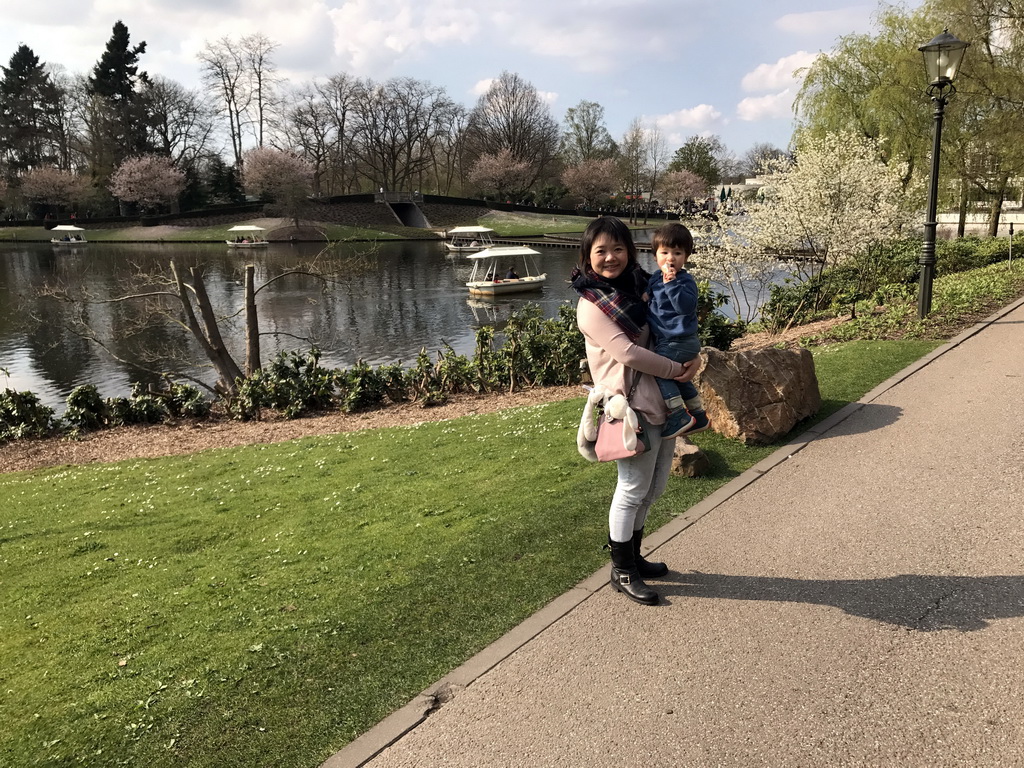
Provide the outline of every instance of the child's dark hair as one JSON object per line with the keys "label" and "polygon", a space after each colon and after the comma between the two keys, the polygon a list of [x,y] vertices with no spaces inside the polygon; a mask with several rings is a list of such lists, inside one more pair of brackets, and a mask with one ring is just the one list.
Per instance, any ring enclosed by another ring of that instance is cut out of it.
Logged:
{"label": "child's dark hair", "polygon": [[664,225],[654,232],[651,239],[651,250],[656,253],[658,249],[662,247],[682,249],[687,256],[692,255],[694,246],[692,234],[686,226],[673,222]]}
{"label": "child's dark hair", "polygon": [[626,246],[628,257],[627,267],[637,262],[637,250],[628,226],[618,218],[610,216],[601,216],[592,221],[583,233],[580,243],[579,269],[586,273],[590,264],[590,256],[594,241],[602,234],[607,235]]}

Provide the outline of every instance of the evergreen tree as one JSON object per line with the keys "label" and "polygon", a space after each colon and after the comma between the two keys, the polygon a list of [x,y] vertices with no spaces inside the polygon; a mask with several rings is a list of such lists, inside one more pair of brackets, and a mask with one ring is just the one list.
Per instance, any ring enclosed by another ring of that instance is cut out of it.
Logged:
{"label": "evergreen tree", "polygon": [[114,24],[112,35],[101,58],[88,79],[88,90],[93,99],[95,118],[92,128],[93,175],[100,180],[106,179],[114,167],[127,157],[144,153],[150,150],[147,141],[147,128],[150,122],[147,94],[149,79],[147,73],[139,70],[139,57],[147,49],[144,41],[131,48],[128,28],[120,20]]}
{"label": "evergreen tree", "polygon": [[0,161],[11,178],[26,170],[55,163],[52,129],[53,123],[53,109],[57,102],[56,89],[38,58],[29,47],[21,44],[6,67],[0,66],[2,77],[0,81]]}

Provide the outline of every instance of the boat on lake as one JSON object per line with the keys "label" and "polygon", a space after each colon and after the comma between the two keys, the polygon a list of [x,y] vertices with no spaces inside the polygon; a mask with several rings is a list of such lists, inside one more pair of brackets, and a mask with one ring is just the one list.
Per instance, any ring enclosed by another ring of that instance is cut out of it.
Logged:
{"label": "boat on lake", "polygon": [[83,235],[77,234],[84,231],[84,228],[73,225],[56,225],[49,231],[62,233],[61,237],[51,238],[51,244],[64,246],[73,245],[82,245],[88,242]]}
{"label": "boat on lake", "polygon": [[448,231],[445,246],[450,252],[470,252],[482,250],[493,246],[493,229],[481,226],[459,226]]}
{"label": "boat on lake", "polygon": [[227,240],[228,247],[239,248],[255,248],[268,246],[268,241],[260,234],[265,230],[261,227],[253,225],[237,225],[230,228],[228,232],[235,232],[239,233],[234,240]]}
{"label": "boat on lake", "polygon": [[470,279],[466,284],[470,294],[474,296],[493,296],[539,290],[546,283],[547,273],[540,273],[536,266],[535,258],[540,252],[525,246],[495,246],[467,256],[474,264]]}

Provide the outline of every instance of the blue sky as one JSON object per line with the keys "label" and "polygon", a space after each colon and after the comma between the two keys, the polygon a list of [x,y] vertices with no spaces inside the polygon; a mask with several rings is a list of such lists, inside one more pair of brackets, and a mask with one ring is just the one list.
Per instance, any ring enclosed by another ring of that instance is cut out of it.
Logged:
{"label": "blue sky", "polygon": [[[20,43],[28,44],[42,60],[63,65],[70,72],[87,73],[98,60],[118,18],[128,26],[133,44],[147,42],[142,68],[192,87],[200,87],[197,53],[208,41],[260,31],[281,45],[274,57],[285,79],[294,85],[341,72],[381,80],[405,75],[443,86],[451,97],[470,108],[490,82],[504,70],[515,72],[538,88],[560,122],[567,109],[585,99],[605,106],[607,128],[618,139],[635,118],[660,128],[672,151],[693,134],[716,134],[738,156],[760,141],[786,148],[793,129],[791,101],[800,83],[793,73],[846,34],[872,31],[879,4],[820,0],[475,0],[50,0],[46,3],[8,3],[0,30],[0,59],[5,65]],[[909,0],[904,7],[918,7],[922,0]]]}

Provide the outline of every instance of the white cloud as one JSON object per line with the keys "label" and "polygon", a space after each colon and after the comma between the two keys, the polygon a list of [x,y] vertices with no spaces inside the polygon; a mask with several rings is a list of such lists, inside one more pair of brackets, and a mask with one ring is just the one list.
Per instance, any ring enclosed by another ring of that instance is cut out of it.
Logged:
{"label": "white cloud", "polygon": [[485,94],[495,82],[495,78],[487,78],[481,80],[474,84],[470,91],[472,96],[479,97]]}
{"label": "white cloud", "polygon": [[377,74],[396,65],[399,58],[421,56],[425,49],[451,44],[468,42],[478,35],[479,25],[477,12],[469,7],[456,8],[454,4],[445,0],[434,2],[411,2],[407,0],[393,0],[385,5],[373,0],[347,0],[340,7],[326,11],[335,28],[334,48],[343,68],[360,75]]}
{"label": "white cloud", "polygon": [[867,5],[851,5],[841,9],[787,14],[776,20],[775,25],[781,31],[797,35],[817,37],[842,35],[857,32],[865,31],[870,28],[870,21],[873,8]]}
{"label": "white cloud", "polygon": [[793,73],[798,69],[810,66],[820,54],[799,51],[793,54],[779,59],[772,64],[761,64],[742,78],[741,85],[742,89],[747,92],[756,92],[775,91],[792,87],[797,80]]}
{"label": "white cloud", "polygon": [[665,135],[666,140],[672,143],[680,143],[690,136],[697,134],[710,134],[714,132],[727,122],[722,119],[722,113],[712,105],[702,104],[692,108],[680,110],[653,118],[653,122]]}
{"label": "white cloud", "polygon": [[755,121],[779,118],[792,118],[792,105],[796,90],[788,88],[779,93],[756,97],[748,97],[739,102],[736,112],[740,120],[747,121]]}

